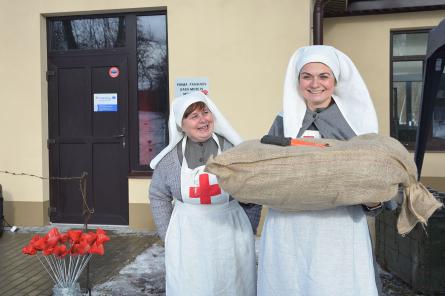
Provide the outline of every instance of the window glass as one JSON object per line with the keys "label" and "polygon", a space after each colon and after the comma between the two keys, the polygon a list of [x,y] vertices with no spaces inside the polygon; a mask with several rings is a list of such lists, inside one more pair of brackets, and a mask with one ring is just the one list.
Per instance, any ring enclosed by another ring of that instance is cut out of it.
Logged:
{"label": "window glass", "polygon": [[425,55],[426,53],[428,33],[402,33],[398,34],[393,34],[393,56],[404,56]]}
{"label": "window glass", "polygon": [[139,165],[143,166],[148,165],[152,158],[158,154],[166,145],[168,140],[167,130],[168,98],[168,74],[166,24],[166,15],[151,15],[147,16],[137,16],[137,83],[139,135]]}
{"label": "window glass", "polygon": [[396,108],[393,110],[394,116],[393,121],[395,124],[396,132],[396,136],[400,141],[414,142],[416,138],[416,133],[418,124],[420,101],[422,90],[422,61],[410,61],[406,62],[393,62],[393,108]]}
{"label": "window glass", "polygon": [[403,142],[415,142],[419,116],[419,108],[423,82],[419,81],[393,82],[393,97],[395,108],[395,114],[393,119],[396,126],[396,138]]}
{"label": "window glass", "polygon": [[87,49],[101,49],[123,47],[125,44],[125,17],[107,17],[105,18],[71,19],[55,20],[50,21],[51,50],[64,50]]}
{"label": "window glass", "polygon": [[405,61],[401,62],[394,62],[393,65],[393,81],[422,81],[423,77],[422,76],[423,61]]}
{"label": "window glass", "polygon": [[433,138],[445,139],[445,67],[441,77],[439,89],[436,98],[433,116],[432,135]]}
{"label": "window glass", "polygon": [[419,120],[420,104],[423,87],[423,77],[424,57],[426,51],[428,32],[420,32],[395,32],[391,34],[392,42],[392,73],[391,85],[392,89],[391,96],[391,135],[409,147],[414,148]]}

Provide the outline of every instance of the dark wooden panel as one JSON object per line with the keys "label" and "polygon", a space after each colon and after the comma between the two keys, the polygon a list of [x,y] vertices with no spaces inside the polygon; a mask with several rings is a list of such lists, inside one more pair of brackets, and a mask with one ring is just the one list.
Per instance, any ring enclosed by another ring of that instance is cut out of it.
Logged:
{"label": "dark wooden panel", "polygon": [[[56,211],[57,222],[72,223],[80,223],[84,220],[81,215],[82,211],[82,196],[80,190],[80,184],[78,180],[58,180],[57,182],[59,190],[58,189],[57,204],[57,213]],[[81,143],[76,144],[72,143],[67,144],[60,144],[59,147],[60,168],[59,175],[61,177],[68,177],[81,176],[82,172],[86,171],[87,172],[91,171],[91,152],[90,145]],[[87,185],[88,185],[87,196],[91,197],[91,176],[88,176]]]}
{"label": "dark wooden panel", "polygon": [[72,137],[78,137],[90,135],[90,114],[88,111],[91,103],[89,98],[88,89],[88,80],[89,74],[86,68],[63,68],[58,70],[58,91],[59,125],[59,136]]}
{"label": "dark wooden panel", "polygon": [[122,156],[123,148],[121,143],[98,143],[93,145],[93,165],[94,169],[93,176],[94,182],[93,186],[94,206],[95,210],[94,219],[99,219],[110,224],[123,224],[128,223],[128,181],[125,174],[126,170],[124,168],[126,164]]}

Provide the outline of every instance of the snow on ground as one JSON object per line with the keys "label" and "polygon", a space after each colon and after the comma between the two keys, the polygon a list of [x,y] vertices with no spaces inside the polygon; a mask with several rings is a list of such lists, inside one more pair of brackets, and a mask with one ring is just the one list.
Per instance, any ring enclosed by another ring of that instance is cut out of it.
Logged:
{"label": "snow on ground", "polygon": [[129,295],[136,296],[143,295],[158,296],[165,295],[164,283],[165,281],[164,254],[164,248],[157,244],[155,244],[136,257],[134,261],[122,269],[117,276],[113,277],[110,281],[103,283],[92,288],[92,295]]}
{"label": "snow on ground", "polygon": [[383,290],[382,296],[408,296],[406,295],[413,296],[420,296],[425,294],[420,293],[416,293],[405,283],[400,280],[390,273],[384,270],[378,265],[378,269],[382,284]]}

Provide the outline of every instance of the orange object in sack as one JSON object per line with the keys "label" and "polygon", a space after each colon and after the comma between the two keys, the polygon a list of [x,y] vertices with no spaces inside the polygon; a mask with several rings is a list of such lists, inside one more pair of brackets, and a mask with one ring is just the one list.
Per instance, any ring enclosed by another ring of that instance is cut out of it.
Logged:
{"label": "orange object in sack", "polygon": [[314,146],[323,148],[328,147],[329,147],[329,144],[327,143],[323,144],[310,142],[305,142],[307,141],[291,138],[290,145],[291,146]]}

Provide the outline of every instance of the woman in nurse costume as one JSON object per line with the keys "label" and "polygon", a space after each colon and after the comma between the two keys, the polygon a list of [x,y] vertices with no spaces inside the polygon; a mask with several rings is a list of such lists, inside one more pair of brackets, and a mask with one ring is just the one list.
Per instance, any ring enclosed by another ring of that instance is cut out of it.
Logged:
{"label": "woman in nurse costume", "polygon": [[261,207],[256,205],[241,205],[219,186],[216,176],[204,171],[205,164],[210,155],[214,156],[242,141],[240,137],[209,98],[203,92],[195,92],[178,98],[173,102],[169,119],[170,144],[152,160],[150,165],[154,170],[149,192],[150,204],[159,235],[165,242],[166,296],[256,296],[256,271],[254,241],[254,233],[258,225]]}
{"label": "woman in nurse costume", "polygon": [[[277,209],[270,208],[263,228],[260,249],[258,279],[258,296],[289,296],[293,295],[316,296],[373,296],[378,294],[374,270],[371,241],[365,214],[375,213],[383,205],[379,204],[366,204],[368,205],[344,206],[321,211],[284,212]],[[347,140],[357,135],[378,132],[376,112],[366,86],[353,62],[344,54],[331,46],[319,46],[309,46],[298,49],[290,59],[284,83],[283,111],[275,120],[269,132],[270,135],[306,138],[323,138]]]}

